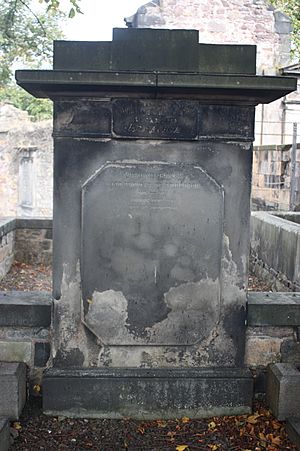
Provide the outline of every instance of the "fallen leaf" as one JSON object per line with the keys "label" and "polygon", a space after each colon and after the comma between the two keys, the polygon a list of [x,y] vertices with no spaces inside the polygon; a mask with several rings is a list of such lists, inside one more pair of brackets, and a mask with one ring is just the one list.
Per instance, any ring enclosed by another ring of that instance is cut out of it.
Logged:
{"label": "fallen leaf", "polygon": [[211,421],[208,425],[209,430],[213,430],[216,429],[216,423],[213,421]]}
{"label": "fallen leaf", "polygon": [[191,420],[190,419],[189,417],[184,417],[182,418],[181,419],[182,423],[187,423]]}
{"label": "fallen leaf", "polygon": [[176,451],[183,451],[188,449],[188,445],[177,445],[176,447]]}
{"label": "fallen leaf", "polygon": [[138,428],[138,432],[139,432],[143,435],[145,432],[145,428],[141,426]]}
{"label": "fallen leaf", "polygon": [[246,418],[248,419],[246,421],[251,424],[257,424],[257,419],[262,415],[258,414],[253,415]]}
{"label": "fallen leaf", "polygon": [[13,424],[13,428],[17,430],[21,430],[22,428],[21,424],[19,423],[21,422],[14,422]]}
{"label": "fallen leaf", "polygon": [[164,420],[157,420],[157,426],[163,428],[165,428],[167,426],[167,422]]}

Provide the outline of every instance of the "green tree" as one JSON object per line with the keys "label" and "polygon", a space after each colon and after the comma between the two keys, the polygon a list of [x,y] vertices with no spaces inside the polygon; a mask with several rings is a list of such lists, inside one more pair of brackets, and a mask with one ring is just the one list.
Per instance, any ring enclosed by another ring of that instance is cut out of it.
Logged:
{"label": "green tree", "polygon": [[271,4],[276,8],[284,13],[291,18],[293,28],[292,37],[293,43],[293,47],[294,47],[292,51],[294,56],[300,61],[300,0],[270,0]]}
{"label": "green tree", "polygon": [[[20,88],[16,86],[13,76],[15,67],[38,68],[51,64],[52,54],[53,40],[63,38],[63,34],[61,30],[63,21],[66,20],[66,14],[61,11],[59,1],[57,0],[39,0],[40,6],[37,8],[31,0],[0,0],[0,101],[12,103],[16,107],[26,110],[35,119],[43,119],[51,116],[52,110],[51,102],[46,100],[35,99]],[[70,0],[70,6],[68,15],[71,19],[77,13],[81,13],[77,0]]]}

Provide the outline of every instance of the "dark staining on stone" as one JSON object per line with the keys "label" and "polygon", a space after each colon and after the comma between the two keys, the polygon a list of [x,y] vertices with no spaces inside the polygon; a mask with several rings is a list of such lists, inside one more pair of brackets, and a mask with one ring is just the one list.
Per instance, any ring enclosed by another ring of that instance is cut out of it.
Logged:
{"label": "dark staining on stone", "polygon": [[78,349],[72,349],[67,351],[65,350],[58,350],[58,351],[54,359],[54,365],[57,367],[82,367],[84,362],[84,356],[82,352]]}
{"label": "dark staining on stone", "polygon": [[234,307],[224,309],[223,324],[224,329],[227,335],[232,341],[234,345],[234,348],[236,351],[234,364],[238,367],[242,367],[244,364],[245,335],[246,329],[246,307],[238,304]]}

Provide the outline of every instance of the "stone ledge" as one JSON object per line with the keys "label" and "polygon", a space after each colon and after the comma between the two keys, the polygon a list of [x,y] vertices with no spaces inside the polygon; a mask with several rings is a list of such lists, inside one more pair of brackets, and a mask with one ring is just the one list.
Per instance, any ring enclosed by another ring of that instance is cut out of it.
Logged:
{"label": "stone ledge", "polygon": [[288,418],[286,424],[286,428],[288,435],[290,439],[296,446],[298,451],[300,450],[300,417],[291,417],[293,418]]}
{"label": "stone ledge", "polygon": [[131,417],[140,419],[173,418],[184,416],[195,418],[207,417],[217,415],[229,415],[249,413],[252,409],[253,379],[249,370],[245,369],[224,368],[202,369],[144,369],[96,368],[64,369],[53,368],[44,373],[43,392],[44,413],[51,415],[62,415],[74,417],[115,418]]}
{"label": "stone ledge", "polygon": [[277,363],[269,366],[267,380],[267,402],[272,412],[280,421],[285,420],[289,417],[296,416],[300,413],[300,370],[295,365],[282,363]]}
{"label": "stone ledge", "polygon": [[3,418],[0,418],[0,451],[8,451],[8,450],[10,446],[10,429],[8,420]]}
{"label": "stone ledge", "polygon": [[50,327],[51,319],[52,297],[50,293],[46,292],[28,292],[12,291],[10,292],[0,292],[0,326],[3,327],[11,326],[18,327]]}
{"label": "stone ledge", "polygon": [[263,292],[248,292],[248,307],[247,318],[248,326],[300,326],[300,293],[280,292],[275,293]]}
{"label": "stone ledge", "polygon": [[16,219],[12,218],[1,218],[0,221],[0,238],[1,238],[6,235],[12,231],[14,231],[16,228]]}
{"label": "stone ledge", "polygon": [[0,417],[3,417],[11,419],[18,419],[25,404],[26,398],[26,365],[23,363],[16,363],[0,362]]}
{"label": "stone ledge", "polygon": [[8,233],[17,229],[52,229],[52,218],[0,218],[0,238]]}
{"label": "stone ledge", "polygon": [[52,229],[52,219],[50,218],[16,218],[16,229]]}

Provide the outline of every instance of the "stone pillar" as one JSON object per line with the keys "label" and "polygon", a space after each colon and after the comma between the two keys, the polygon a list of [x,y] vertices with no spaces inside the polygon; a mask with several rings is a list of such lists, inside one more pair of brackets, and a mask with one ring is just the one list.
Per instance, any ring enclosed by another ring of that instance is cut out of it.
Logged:
{"label": "stone pillar", "polygon": [[98,416],[175,417],[179,415],[200,416],[207,414],[247,412],[251,408],[252,380],[244,365],[245,322],[252,149],[255,105],[259,102],[269,102],[294,89],[294,79],[255,76],[255,46],[215,46],[198,44],[198,32],[181,30],[115,29],[113,42],[55,42],[54,71],[21,71],[17,73],[18,83],[34,95],[51,97],[54,101],[55,172],[54,177],[54,323],[53,369],[45,377],[45,412]]}

